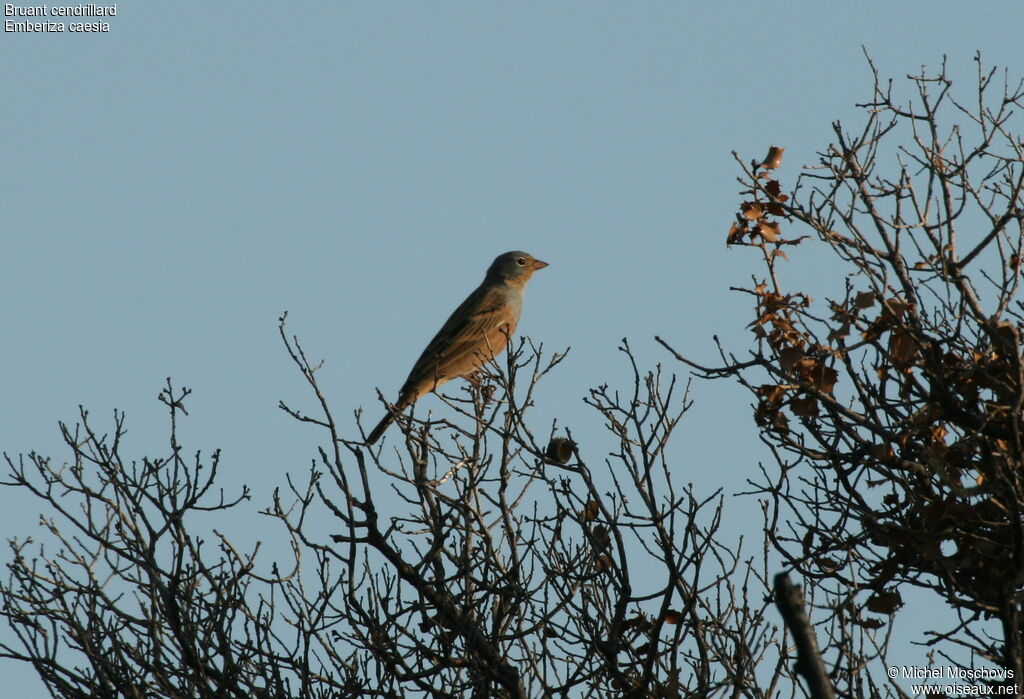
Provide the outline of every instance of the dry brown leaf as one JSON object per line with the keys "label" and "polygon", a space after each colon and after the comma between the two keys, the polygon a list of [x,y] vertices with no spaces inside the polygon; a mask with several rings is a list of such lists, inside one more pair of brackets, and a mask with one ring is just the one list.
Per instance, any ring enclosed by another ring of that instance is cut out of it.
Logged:
{"label": "dry brown leaf", "polygon": [[838,380],[838,372],[834,368],[823,366],[821,370],[820,375],[816,377],[817,387],[824,393],[832,394],[835,386]]}
{"label": "dry brown leaf", "polygon": [[742,226],[735,222],[731,226],[727,235],[727,244],[732,244],[741,243],[744,235],[748,232],[745,226]]}
{"label": "dry brown leaf", "polygon": [[546,449],[545,455],[550,463],[561,465],[566,464],[572,456],[575,445],[572,441],[566,438],[558,437],[553,437],[550,441]]}
{"label": "dry brown leaf", "polygon": [[744,202],[741,206],[741,211],[744,217],[752,221],[757,221],[764,217],[764,210],[762,204],[758,202]]}
{"label": "dry brown leaf", "polygon": [[903,602],[901,597],[898,591],[894,590],[892,591],[878,592],[870,597],[866,603],[866,608],[870,611],[876,613],[890,615],[902,606]]}
{"label": "dry brown leaf", "polygon": [[759,234],[765,241],[770,243],[775,242],[778,240],[780,233],[780,226],[778,222],[773,222],[759,221],[757,225]]}
{"label": "dry brown leaf", "polygon": [[867,291],[863,292],[859,292],[854,299],[854,306],[858,309],[865,309],[871,307],[875,302],[875,292],[871,291]]}
{"label": "dry brown leaf", "polygon": [[776,169],[780,166],[785,148],[771,146],[767,154],[761,164],[765,169]]}
{"label": "dry brown leaf", "polygon": [[890,461],[894,458],[895,454],[890,444],[873,444],[868,451],[873,458],[882,463],[886,463]]}
{"label": "dry brown leaf", "polygon": [[906,371],[910,367],[917,355],[917,344],[910,332],[903,328],[899,328],[891,333],[889,341],[889,354],[894,366],[901,371]]}
{"label": "dry brown leaf", "polygon": [[833,368],[824,365],[821,361],[810,357],[806,357],[795,363],[795,369],[801,377],[820,391],[824,393],[831,394],[838,379],[838,372]]}
{"label": "dry brown leaf", "polygon": [[782,386],[778,385],[763,385],[758,388],[758,393],[766,404],[777,404],[785,394],[786,389]]}
{"label": "dry brown leaf", "polygon": [[812,396],[807,396],[800,398],[794,398],[790,403],[790,408],[795,415],[802,417],[816,417],[818,414],[818,402],[816,398]]}
{"label": "dry brown leaf", "polygon": [[802,346],[790,346],[782,349],[778,352],[780,368],[787,373],[793,370],[796,363],[805,356]]}

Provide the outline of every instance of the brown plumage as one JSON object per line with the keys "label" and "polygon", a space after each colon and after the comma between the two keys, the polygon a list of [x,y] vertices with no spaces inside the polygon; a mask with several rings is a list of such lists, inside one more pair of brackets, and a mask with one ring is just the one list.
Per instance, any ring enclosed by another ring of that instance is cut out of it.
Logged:
{"label": "brown plumage", "polygon": [[367,444],[375,443],[394,419],[394,414],[402,411],[424,394],[436,389],[451,379],[470,376],[504,349],[517,326],[522,306],[524,287],[534,272],[549,265],[524,252],[512,251],[498,256],[488,269],[484,280],[450,316],[419,357],[400,391],[398,400],[367,437]]}

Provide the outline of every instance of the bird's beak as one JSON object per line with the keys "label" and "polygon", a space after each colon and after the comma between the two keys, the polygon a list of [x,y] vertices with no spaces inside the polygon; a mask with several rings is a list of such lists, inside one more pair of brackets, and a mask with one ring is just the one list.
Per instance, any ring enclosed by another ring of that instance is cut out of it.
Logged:
{"label": "bird's beak", "polygon": [[532,270],[537,271],[546,267],[550,264],[538,259],[534,259],[532,264],[534,269]]}

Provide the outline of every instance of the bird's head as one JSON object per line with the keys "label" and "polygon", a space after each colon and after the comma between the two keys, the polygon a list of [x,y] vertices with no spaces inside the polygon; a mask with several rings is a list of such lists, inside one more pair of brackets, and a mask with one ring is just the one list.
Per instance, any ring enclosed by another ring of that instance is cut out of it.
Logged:
{"label": "bird's head", "polygon": [[487,279],[500,279],[512,284],[525,284],[535,272],[548,266],[548,263],[535,258],[529,254],[521,251],[511,251],[498,256],[492,263],[487,272]]}

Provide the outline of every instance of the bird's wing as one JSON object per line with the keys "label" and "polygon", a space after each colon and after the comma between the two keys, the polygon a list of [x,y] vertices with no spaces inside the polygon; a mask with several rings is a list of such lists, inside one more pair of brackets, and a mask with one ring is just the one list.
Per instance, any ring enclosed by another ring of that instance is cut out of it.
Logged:
{"label": "bird's wing", "polygon": [[500,287],[482,285],[475,290],[452,314],[427,346],[416,362],[401,392],[404,398],[408,393],[412,400],[446,381],[461,375],[469,368],[475,368],[505,347],[507,339],[501,328],[502,324],[507,325],[509,334],[514,331],[518,315],[508,302],[507,291]]}

